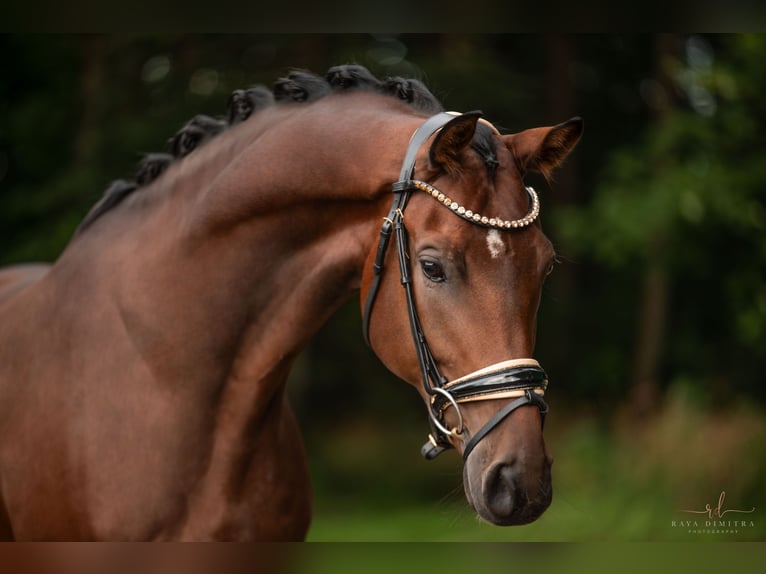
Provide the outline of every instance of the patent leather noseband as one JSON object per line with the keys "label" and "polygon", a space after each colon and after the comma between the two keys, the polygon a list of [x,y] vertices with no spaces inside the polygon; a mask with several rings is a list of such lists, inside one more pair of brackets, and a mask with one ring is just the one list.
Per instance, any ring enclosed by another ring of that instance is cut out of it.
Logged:
{"label": "patent leather noseband", "polygon": [[[527,188],[531,201],[531,208],[526,217],[513,221],[483,217],[459,205],[425,182],[413,180],[416,155],[426,140],[460,114],[445,112],[429,117],[414,133],[407,149],[398,181],[392,185],[393,203],[382,227],[374,261],[372,283],[364,306],[363,329],[365,340],[369,346],[370,318],[384,269],[384,262],[391,236],[395,235],[401,280],[405,292],[410,326],[416,349],[424,389],[429,396],[429,422],[432,430],[420,453],[427,459],[432,459],[448,448],[453,448],[453,441],[465,432],[459,405],[466,402],[495,399],[512,399],[464,443],[463,458],[467,458],[479,441],[515,410],[526,405],[533,405],[539,408],[543,422],[548,409],[543,397],[548,382],[546,373],[534,359],[515,359],[495,364],[450,382],[441,373],[428,344],[420,322],[415,304],[408,248],[408,234],[404,224],[404,211],[413,192],[425,191],[456,214],[476,225],[510,231],[528,226],[535,220],[539,211],[539,204],[533,189]],[[456,410],[458,425],[452,429],[445,427],[444,414],[450,407]]]}

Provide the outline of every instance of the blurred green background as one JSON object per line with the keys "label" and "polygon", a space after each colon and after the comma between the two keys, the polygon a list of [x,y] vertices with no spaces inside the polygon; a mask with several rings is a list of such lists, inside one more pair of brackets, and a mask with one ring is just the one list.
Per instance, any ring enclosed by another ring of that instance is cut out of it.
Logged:
{"label": "blurred green background", "polygon": [[[551,186],[530,176],[529,183],[541,191],[543,224],[562,261],[544,287],[536,355],[551,379],[546,437],[554,457],[554,504],[540,520],[526,527],[500,528],[479,523],[463,500],[460,459],[451,452],[428,464],[417,454],[427,432],[426,413],[416,393],[386,371],[362,341],[358,301],[350,301],[297,360],[289,389],[304,432],[314,481],[316,509],[309,540],[392,540],[719,541],[766,540],[766,229],[766,137],[766,35],[365,35],[359,34],[225,35],[0,35],[0,264],[55,259],[88,209],[113,179],[130,177],[142,153],[168,150],[168,138],[197,112],[220,117],[231,90],[259,83],[269,85],[295,67],[322,73],[334,64],[359,62],[378,74],[421,78],[449,109],[478,110],[506,132],[556,123],[578,114],[586,119],[585,136]],[[725,491],[724,509],[756,509],[750,514],[726,513],[724,520],[748,520],[742,526],[686,527],[680,523],[696,517],[679,511],[714,506]]]}

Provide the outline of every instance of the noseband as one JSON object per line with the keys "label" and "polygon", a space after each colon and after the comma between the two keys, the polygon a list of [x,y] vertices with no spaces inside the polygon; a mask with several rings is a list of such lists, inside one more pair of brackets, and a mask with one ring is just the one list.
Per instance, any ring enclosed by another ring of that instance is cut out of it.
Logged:
{"label": "noseband", "polygon": [[[429,421],[432,431],[420,452],[426,459],[431,460],[453,445],[450,439],[459,437],[464,431],[460,403],[506,398],[513,399],[472,436],[464,446],[463,457],[465,461],[480,440],[516,409],[529,404],[539,407],[543,422],[549,407],[542,398],[548,383],[546,374],[535,359],[519,359],[504,361],[484,368],[453,381],[448,381],[441,373],[426,340],[415,305],[408,251],[408,234],[404,224],[404,211],[413,191],[421,191],[427,193],[458,216],[476,225],[506,231],[525,228],[534,222],[539,213],[539,202],[535,191],[528,187],[531,205],[529,213],[521,219],[509,221],[501,218],[483,216],[460,205],[427,183],[413,179],[417,152],[427,139],[459,114],[452,112],[443,112],[428,119],[414,133],[407,149],[398,181],[392,185],[393,201],[391,209],[382,226],[373,269],[373,278],[364,307],[363,326],[365,340],[369,346],[370,317],[381,280],[385,257],[392,233],[396,236],[397,252],[402,284],[405,290],[410,326],[416,349],[424,389],[429,396]],[[458,426],[450,429],[445,426],[444,415],[449,408],[454,408],[458,418]]]}

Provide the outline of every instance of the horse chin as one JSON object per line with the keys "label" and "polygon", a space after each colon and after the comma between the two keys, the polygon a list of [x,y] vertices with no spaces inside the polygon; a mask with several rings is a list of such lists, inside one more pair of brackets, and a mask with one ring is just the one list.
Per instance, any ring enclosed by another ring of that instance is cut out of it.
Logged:
{"label": "horse chin", "polygon": [[528,524],[538,519],[550,505],[552,498],[552,489],[550,464],[545,460],[538,478],[525,477],[513,464],[497,463],[482,467],[477,464],[472,466],[470,458],[464,468],[464,488],[467,501],[481,519],[490,524],[498,526],[511,526]]}

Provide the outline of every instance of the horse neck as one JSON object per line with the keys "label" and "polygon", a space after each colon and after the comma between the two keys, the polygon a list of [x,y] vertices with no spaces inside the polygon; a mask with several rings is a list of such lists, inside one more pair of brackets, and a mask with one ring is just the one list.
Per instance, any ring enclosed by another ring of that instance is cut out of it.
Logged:
{"label": "horse neck", "polygon": [[[120,274],[108,281],[118,293],[123,319],[134,338],[148,333],[156,339],[146,345],[167,345],[168,351],[182,345],[186,352],[178,358],[216,357],[209,373],[190,374],[179,364],[177,370],[207,386],[234,380],[277,390],[285,380],[293,358],[332,313],[359,288],[363,264],[375,240],[409,136],[421,119],[377,105],[356,109],[350,105],[373,97],[353,97],[331,97],[307,106],[278,106],[258,121],[258,116],[207,144],[166,175],[165,194],[149,209],[144,209],[138,227],[121,233],[112,252],[120,251]],[[176,371],[166,364],[160,370],[172,378]]]}
{"label": "horse neck", "polygon": [[218,176],[194,209],[188,240],[191,245],[223,244],[229,253],[238,255],[241,266],[233,265],[232,281],[248,276],[257,287],[247,308],[256,329],[284,324],[290,327],[279,330],[293,341],[285,346],[291,351],[300,348],[338,306],[358,290],[365,261],[377,237],[381,219],[390,201],[390,184],[396,180],[408,138],[422,120],[412,114],[393,113],[391,99],[369,94],[340,94],[293,111],[289,105],[275,110],[274,116],[264,120],[265,130],[254,123],[255,138],[243,131],[242,139],[250,142],[239,156]]}

